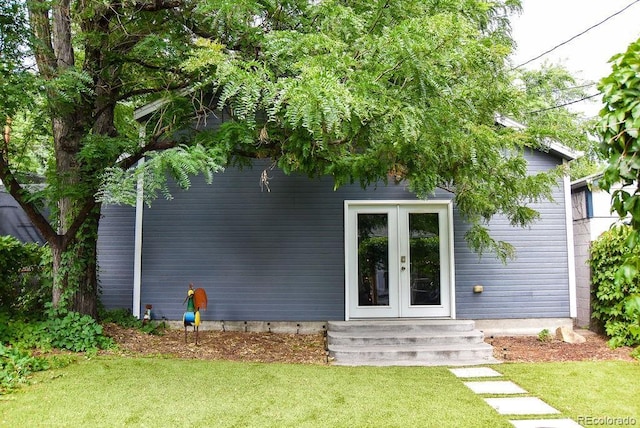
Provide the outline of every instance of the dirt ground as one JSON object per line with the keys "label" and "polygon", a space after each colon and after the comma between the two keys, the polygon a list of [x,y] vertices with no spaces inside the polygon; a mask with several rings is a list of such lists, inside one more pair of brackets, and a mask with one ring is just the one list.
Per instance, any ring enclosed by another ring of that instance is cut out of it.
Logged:
{"label": "dirt ground", "polygon": [[[197,347],[193,331],[188,331],[186,344],[183,330],[167,330],[161,335],[152,335],[143,333],[135,329],[127,329],[108,323],[105,327],[105,334],[113,338],[118,345],[118,351],[108,351],[131,356],[170,356],[182,358],[260,362],[279,362],[309,364],[328,364],[323,334],[294,334],[221,331],[200,331]],[[585,360],[621,360],[634,361],[630,355],[632,348],[624,347],[613,350],[609,348],[604,337],[588,331],[578,331],[586,338],[586,342],[581,344],[569,344],[555,339],[544,342],[535,337],[488,337],[485,341],[494,347],[494,356],[501,361],[512,362],[574,361]]]}

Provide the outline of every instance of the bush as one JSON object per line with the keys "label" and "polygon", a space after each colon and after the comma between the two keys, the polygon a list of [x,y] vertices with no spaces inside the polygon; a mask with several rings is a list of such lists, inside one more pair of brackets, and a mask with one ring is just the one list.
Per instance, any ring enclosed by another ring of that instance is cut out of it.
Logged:
{"label": "bush", "polygon": [[111,347],[113,343],[111,339],[103,335],[103,328],[91,316],[82,314],[64,309],[49,310],[49,318],[41,323],[42,335],[41,339],[49,343],[52,347],[70,350],[75,352],[90,351],[94,351]]}
{"label": "bush", "polygon": [[30,349],[37,348],[47,351],[53,348],[68,350],[75,352],[95,352],[99,349],[107,349],[113,346],[113,340],[103,335],[103,328],[92,317],[63,309],[54,310],[48,309],[45,320],[35,320],[24,317],[16,319],[9,318],[6,313],[0,313],[0,343],[9,344],[22,349]]}
{"label": "bush", "polygon": [[41,247],[35,243],[22,243],[12,236],[0,236],[0,278],[0,309],[14,314],[22,312],[32,312],[43,313],[46,304],[51,298],[51,279],[47,265],[50,259],[48,247]]}
{"label": "bush", "polygon": [[640,341],[640,304],[635,304],[640,294],[640,276],[633,264],[628,263],[632,260],[640,260],[640,246],[635,246],[632,250],[629,245],[633,232],[630,226],[616,226],[601,235],[597,240],[592,243],[590,263],[592,274],[592,316],[603,323],[606,333],[610,338],[609,345],[613,347],[639,345]]}
{"label": "bush", "polygon": [[149,334],[162,334],[164,326],[156,322],[151,321],[145,324],[143,321],[132,315],[130,309],[118,309],[107,310],[101,309],[99,311],[99,317],[102,323],[113,323],[125,328],[135,328]]}

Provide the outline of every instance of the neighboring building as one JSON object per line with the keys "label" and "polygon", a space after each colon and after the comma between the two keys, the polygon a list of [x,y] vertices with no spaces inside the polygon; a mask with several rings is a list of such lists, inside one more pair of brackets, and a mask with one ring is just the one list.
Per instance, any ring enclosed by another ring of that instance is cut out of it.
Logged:
{"label": "neighboring building", "polygon": [[576,288],[577,310],[576,325],[580,327],[593,327],[591,316],[591,272],[588,263],[590,256],[590,244],[619,220],[617,214],[611,212],[611,195],[598,187],[598,181],[603,174],[597,174],[571,182],[572,202],[572,213],[574,228],[575,262],[576,270]]}
{"label": "neighboring building", "polygon": [[[364,190],[354,184],[334,190],[330,177],[312,180],[298,175],[287,176],[264,161],[255,161],[253,169],[230,168],[214,177],[213,185],[206,185],[202,179],[194,178],[190,191],[173,190],[174,200],[156,200],[151,207],[104,207],[99,238],[99,275],[103,302],[107,308],[128,307],[139,317],[145,304],[152,304],[154,318],[181,320],[188,283],[205,288],[209,296],[209,308],[203,315],[203,320],[316,322],[332,320],[424,318],[476,320],[476,326],[489,334],[494,331],[538,334],[541,329],[571,324],[576,312],[573,240],[568,177],[559,182],[553,193],[554,201],[531,205],[541,213],[539,221],[527,228],[512,228],[504,218],[497,217],[489,225],[494,237],[514,244],[518,258],[505,265],[490,255],[479,258],[468,246],[463,237],[470,226],[461,219],[449,193],[440,190],[427,200],[419,200],[402,184],[380,184]],[[531,172],[551,169],[575,157],[570,151],[553,143],[546,152],[530,150],[526,155]],[[269,190],[259,185],[263,170],[270,176]],[[476,285],[483,286],[483,292],[473,292]]]}
{"label": "neighboring building", "polygon": [[26,214],[14,198],[6,191],[5,187],[0,184],[0,236],[10,235],[25,243],[30,242],[44,243],[44,239],[35,226],[31,222]]}

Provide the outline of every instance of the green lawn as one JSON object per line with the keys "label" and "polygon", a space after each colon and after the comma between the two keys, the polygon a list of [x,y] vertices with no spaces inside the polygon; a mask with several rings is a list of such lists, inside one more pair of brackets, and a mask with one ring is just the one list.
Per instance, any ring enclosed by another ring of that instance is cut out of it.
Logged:
{"label": "green lawn", "polygon": [[556,363],[506,364],[494,368],[525,389],[532,395],[537,396],[578,422],[587,417],[636,418],[636,424],[640,425],[640,363],[616,361],[582,361],[584,362]]}
{"label": "green lawn", "polygon": [[[32,384],[14,393],[0,397],[0,425],[13,427],[54,426],[86,427],[109,426],[181,427],[186,426],[249,427],[510,427],[507,418],[499,415],[443,367],[342,367],[143,358],[98,357],[65,368],[39,373]],[[562,416],[577,420],[581,416],[640,417],[639,386],[640,364],[617,362],[582,362],[576,363],[503,364],[492,367],[530,392],[562,411]]]}
{"label": "green lawn", "polygon": [[194,360],[107,358],[100,357],[58,370],[40,373],[35,384],[0,399],[0,424],[13,427],[54,426],[90,427],[101,426],[137,426],[160,427],[201,426],[214,427],[503,427],[511,426],[445,368],[389,368],[316,366],[199,361]]}

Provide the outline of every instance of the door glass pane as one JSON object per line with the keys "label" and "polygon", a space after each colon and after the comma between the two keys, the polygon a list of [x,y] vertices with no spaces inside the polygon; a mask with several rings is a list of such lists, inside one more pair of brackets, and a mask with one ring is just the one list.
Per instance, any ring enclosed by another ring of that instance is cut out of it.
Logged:
{"label": "door glass pane", "polygon": [[441,305],[440,278],[439,223],[437,213],[409,213],[410,270],[410,291],[411,305]]}
{"label": "door glass pane", "polygon": [[388,244],[389,238],[388,215],[384,213],[380,214],[372,214],[358,213],[358,306],[389,306],[389,251]]}

